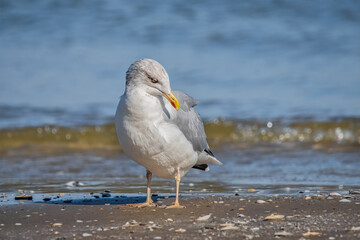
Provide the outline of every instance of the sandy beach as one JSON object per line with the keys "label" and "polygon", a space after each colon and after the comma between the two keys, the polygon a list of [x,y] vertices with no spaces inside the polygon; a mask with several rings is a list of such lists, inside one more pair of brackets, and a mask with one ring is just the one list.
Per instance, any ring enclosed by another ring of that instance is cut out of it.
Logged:
{"label": "sandy beach", "polygon": [[[97,205],[101,202],[91,203],[91,199],[84,199],[83,204],[79,202],[62,201],[60,195],[52,198],[59,200],[40,203],[26,203],[1,206],[0,223],[0,239],[7,239],[272,239],[276,238],[291,239],[360,239],[360,195],[339,195],[333,192],[332,194],[285,196],[268,195],[258,196],[221,196],[217,195],[199,196],[184,196],[179,200],[187,208],[181,209],[166,209],[164,205],[169,205],[174,200],[173,196],[169,197],[158,196],[153,198],[159,206],[152,208],[133,208],[119,202],[118,204],[107,204]],[[111,200],[126,198],[112,193]],[[133,198],[132,202],[141,201],[143,198]]]}
{"label": "sandy beach", "polygon": [[[0,240],[25,239],[44,240],[113,239],[183,239],[198,240],[233,239],[360,240],[360,0],[324,1],[281,0],[225,1],[120,1],[0,0]],[[176,186],[175,177],[159,178],[167,169],[155,168],[151,182],[151,191],[156,207],[139,209],[127,205],[146,201],[148,159],[167,155],[162,165],[176,169],[176,165],[191,161],[194,151],[204,152],[208,149],[207,142],[214,156],[224,165],[209,165],[210,171],[191,170],[180,181],[180,202],[185,209],[167,209],[175,200]],[[172,99],[169,90],[185,92],[199,102],[194,108],[204,122],[206,142],[200,126],[194,127],[198,117],[185,110],[195,102],[178,99],[180,111],[171,114],[163,102]],[[135,116],[125,125],[116,116],[118,104],[126,90],[137,93],[121,115],[128,120],[128,112]],[[135,61],[144,58],[154,59],[167,70],[156,67],[149,72],[142,65],[130,75],[129,66]],[[131,90],[136,75],[144,82],[138,84],[145,91]],[[179,159],[167,165],[166,159],[175,159]],[[143,145],[140,150],[128,146]],[[123,131],[116,131],[116,123]]]}

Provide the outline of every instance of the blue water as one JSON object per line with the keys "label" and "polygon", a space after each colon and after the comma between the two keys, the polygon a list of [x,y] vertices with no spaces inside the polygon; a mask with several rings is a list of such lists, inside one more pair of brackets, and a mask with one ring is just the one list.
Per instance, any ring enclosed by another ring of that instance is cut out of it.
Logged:
{"label": "blue water", "polygon": [[[279,146],[273,145],[240,150],[215,150],[216,156],[225,164],[220,166],[210,166],[210,171],[206,172],[191,169],[186,176],[182,178],[181,187],[182,193],[233,193],[239,191],[244,194],[251,188],[255,188],[257,193],[266,194],[270,193],[279,194],[297,193],[304,190],[319,191],[340,191],[360,188],[359,159],[360,152],[355,150],[346,153],[340,152],[329,153],[310,149],[293,149],[288,146]],[[125,156],[104,157],[87,154],[78,154],[72,155],[65,153],[59,156],[43,156],[39,154],[34,156],[0,158],[0,164],[4,164],[0,171],[1,180],[0,185],[0,192],[12,193],[20,189],[28,192],[32,190],[37,193],[76,192],[86,193],[93,192],[100,192],[106,189],[116,192],[127,193],[144,193],[146,185],[145,169]],[[174,180],[162,179],[154,176],[152,183],[153,192],[173,193],[175,186]],[[82,184],[70,184],[69,181],[78,181]]]}
{"label": "blue water", "polygon": [[[112,117],[119,97],[123,93],[125,72],[130,64],[137,59],[146,57],[155,59],[164,65],[170,75],[172,88],[186,92],[200,100],[198,110],[203,117],[213,119],[218,117],[239,119],[258,118],[262,119],[307,117],[322,118],[353,116],[360,116],[360,1],[355,1],[220,1],[150,1],[51,1],[47,0],[19,1],[1,0],[0,5],[0,103],[2,112],[10,110],[15,117],[1,116],[0,127],[34,125],[49,123],[64,125],[74,120],[74,113],[77,122],[87,123],[95,119]],[[32,113],[21,115],[23,106]],[[47,114],[55,109],[56,114]]]}
{"label": "blue water", "polygon": [[[162,1],[126,1],[110,0],[92,1],[70,0],[0,0],[0,129],[6,131],[10,128],[52,124],[58,126],[97,125],[112,122],[116,106],[125,86],[125,73],[130,64],[140,58],[152,58],[162,63],[169,73],[172,89],[184,91],[201,101],[197,108],[202,117],[210,121],[221,118],[258,123],[278,122],[327,121],[340,125],[331,128],[342,135],[341,119],[352,119],[358,123],[360,115],[360,0],[311,0],[194,1],[186,0]],[[288,145],[279,143],[268,144],[263,148],[256,145],[224,146],[213,151],[225,165],[213,167],[210,173],[191,171],[184,179],[181,190],[198,192],[205,188],[211,193],[231,193],[239,191],[245,194],[248,188],[262,189],[266,192],[282,193],[285,188],[295,192],[308,189],[335,191],[339,189],[359,189],[360,184],[358,144],[360,140],[358,125],[350,125],[353,140],[349,146],[342,146],[341,141],[321,145],[296,142]],[[120,153],[116,156],[100,157],[90,152],[73,153],[69,150],[51,156],[46,149],[23,146],[14,149],[10,147],[0,153],[0,192],[13,193],[20,189],[37,193],[101,191],[105,189],[123,193],[143,192],[145,184],[144,169]],[[154,177],[154,192],[173,193],[173,182]],[[85,186],[72,189],[65,184],[69,181],[81,181]],[[326,129],[320,129],[323,133],[334,134]],[[13,137],[9,131],[7,137]]]}

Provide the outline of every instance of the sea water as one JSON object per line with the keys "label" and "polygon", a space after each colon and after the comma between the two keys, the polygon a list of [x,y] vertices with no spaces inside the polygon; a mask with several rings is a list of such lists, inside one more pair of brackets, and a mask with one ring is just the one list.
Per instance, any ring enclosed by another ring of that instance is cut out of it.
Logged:
{"label": "sea water", "polygon": [[[215,155],[224,165],[211,167],[210,173],[191,170],[183,180],[183,192],[205,192],[220,193],[247,192],[251,187],[269,193],[290,193],[312,189],[320,190],[356,189],[360,186],[360,1],[196,1],[146,1],[13,1],[1,0],[0,7],[0,192],[11,193],[21,189],[40,193],[59,192],[84,192],[110,190],[123,193],[135,193],[145,191],[145,170],[125,156],[118,145],[113,124],[113,118],[118,101],[124,90],[126,69],[134,61],[144,57],[156,59],[166,68],[170,77],[172,89],[186,92],[200,101],[196,109],[204,119],[209,143]],[[154,192],[172,192],[174,187],[174,182],[154,177],[153,184]],[[82,185],[66,184],[78,180]]]}

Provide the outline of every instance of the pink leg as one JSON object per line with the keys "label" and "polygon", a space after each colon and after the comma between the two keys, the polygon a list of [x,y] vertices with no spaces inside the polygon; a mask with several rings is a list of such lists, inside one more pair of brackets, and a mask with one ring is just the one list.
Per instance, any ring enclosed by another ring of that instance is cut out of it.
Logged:
{"label": "pink leg", "polygon": [[175,176],[176,184],[176,199],[173,205],[166,207],[169,208],[185,208],[185,207],[179,204],[179,191],[180,181],[181,179],[179,171],[178,170],[176,177]]}
{"label": "pink leg", "polygon": [[154,204],[151,198],[151,184],[152,174],[148,169],[146,173],[147,181],[147,198],[145,202],[144,203],[132,204],[128,204],[127,206],[140,208],[145,207],[153,207],[157,205],[155,204]]}

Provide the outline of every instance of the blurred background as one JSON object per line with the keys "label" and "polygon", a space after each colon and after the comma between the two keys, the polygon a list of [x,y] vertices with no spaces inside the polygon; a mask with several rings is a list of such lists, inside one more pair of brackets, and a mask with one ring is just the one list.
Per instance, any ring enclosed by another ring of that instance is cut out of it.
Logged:
{"label": "blurred background", "polygon": [[[256,186],[260,189],[279,191],[285,185],[301,186],[331,188],[341,186],[351,188],[360,186],[360,28],[360,0],[333,1],[267,0],[245,1],[124,1],[110,0],[96,1],[74,0],[0,0],[0,174],[1,178],[0,191],[11,192],[18,188],[31,189],[41,192],[56,191],[86,191],[113,187],[117,192],[136,192],[144,189],[144,169],[129,160],[122,154],[114,132],[113,118],[119,98],[123,94],[125,86],[125,73],[130,64],[139,58],[151,58],[160,62],[167,70],[170,77],[172,89],[185,92],[201,101],[196,108],[204,119],[209,142],[215,153],[225,164],[204,175],[192,170],[188,182],[193,181],[197,190],[204,188],[214,192],[238,191],[245,186]],[[158,191],[168,191],[173,184],[157,178],[154,183]],[[69,180],[83,181],[83,187],[64,185]],[[127,183],[131,178],[134,185],[127,187],[119,185]]]}

